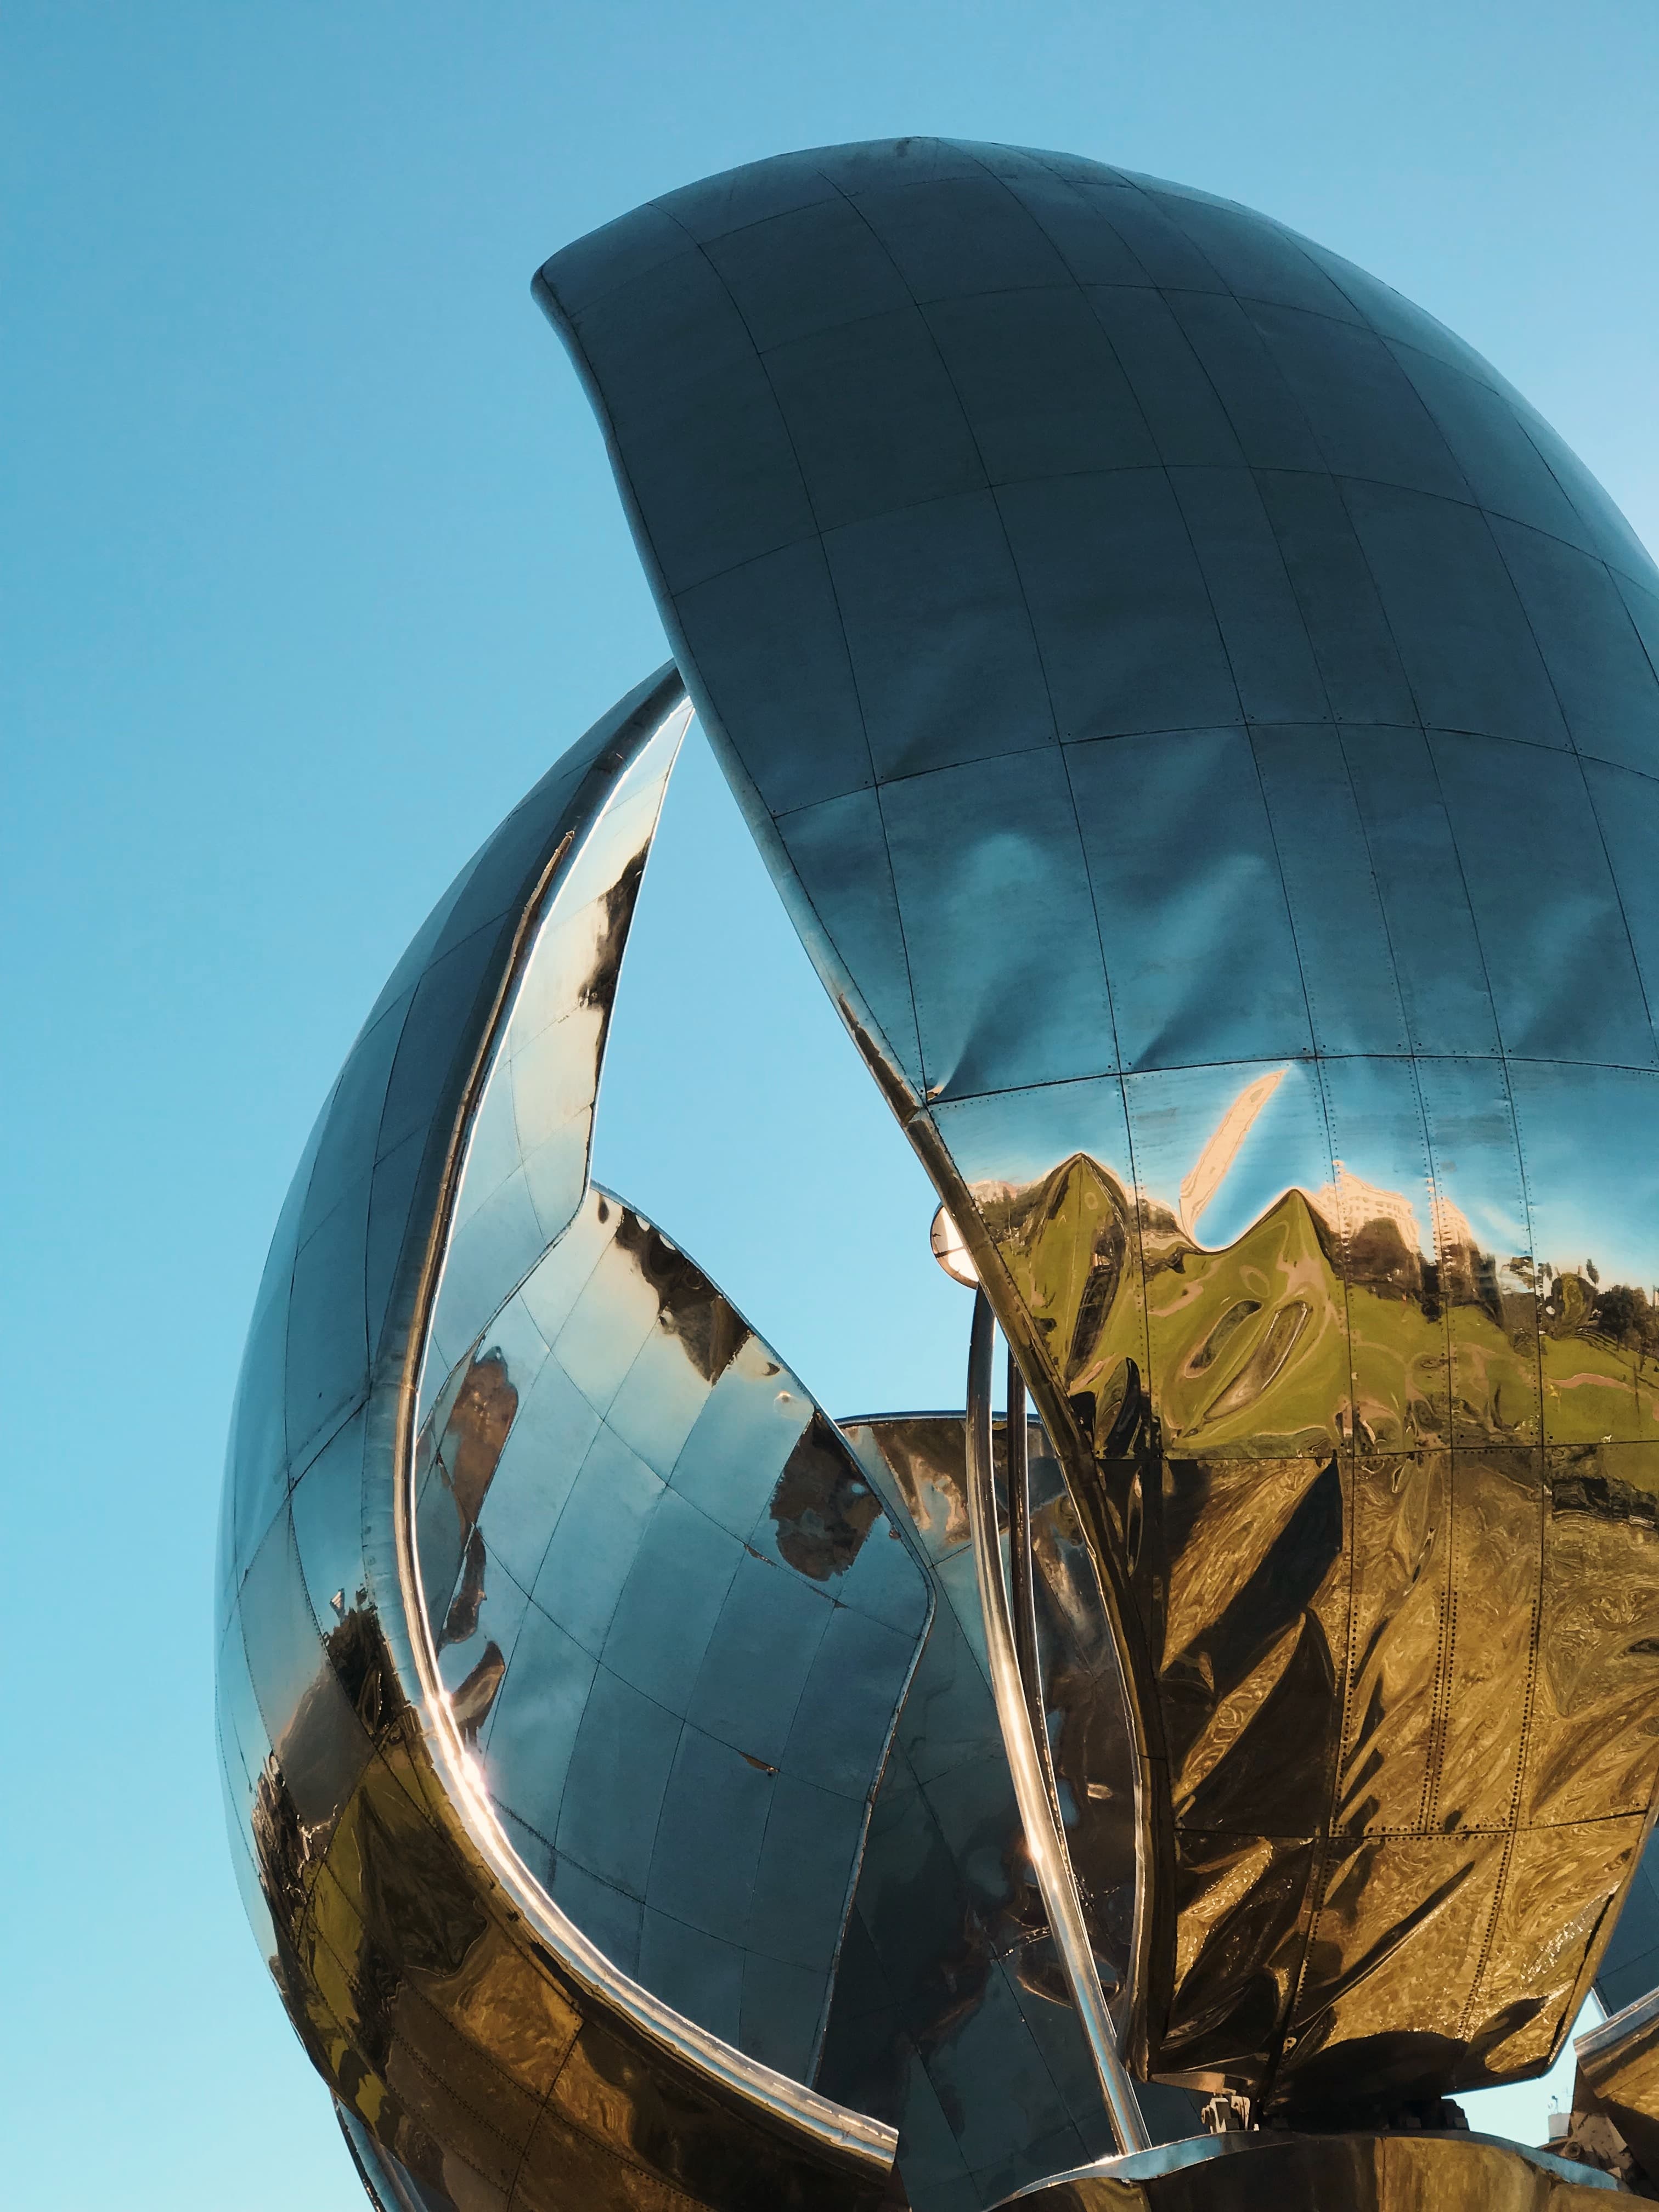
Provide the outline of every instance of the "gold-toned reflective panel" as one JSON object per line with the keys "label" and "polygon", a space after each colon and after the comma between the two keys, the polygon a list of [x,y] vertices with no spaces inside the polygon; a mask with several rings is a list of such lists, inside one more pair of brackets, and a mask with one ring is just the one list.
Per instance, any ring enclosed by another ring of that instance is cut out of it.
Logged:
{"label": "gold-toned reflective panel", "polygon": [[[1659,1638],[1654,1519],[1659,1482],[1658,1374],[1641,1348],[1646,1294],[1533,1253],[1502,1064],[1401,1062],[1172,1071],[1052,1092],[1011,1142],[1005,1101],[935,1107],[933,1118],[967,1185],[957,1207],[1067,1467],[1079,1518],[1120,1610],[1145,1762],[1147,1863],[1133,2030],[1140,2065],[1158,2075],[1240,2090],[1285,2110],[1348,2105],[1358,2117],[1536,2068],[1572,2020],[1640,1842],[1659,1764],[1653,1713]],[[1005,1164],[1012,1148],[1032,1157],[1029,1180],[975,1176],[976,1153]]]}
{"label": "gold-toned reflective panel", "polygon": [[[890,1515],[911,1529],[933,1583],[936,1607],[874,1808],[840,1965],[818,2087],[900,2128],[902,2179],[913,2204],[939,2208],[993,2203],[1022,2185],[1114,2148],[1111,2130],[1026,1850],[990,1682],[967,1517],[963,1415],[953,1413],[858,1418],[842,1426]],[[1059,1771],[1069,1849],[1092,1901],[1096,1957],[1108,1990],[1119,1984],[1133,1924],[1134,1860],[1133,1774],[1121,1692],[1093,1564],[1042,1429],[1029,1426],[1042,1702]],[[1199,2121],[1185,2090],[1154,2084],[1139,2092],[1145,2118],[1156,2140],[1190,2135]],[[994,1464],[1001,1483],[1005,1432],[994,1430]]]}
{"label": "gold-toned reflective panel", "polygon": [[1563,2159],[1468,2135],[1308,2135],[1271,2133],[1223,2135],[1116,2160],[1037,2186],[1014,2199],[1030,2212],[1594,2212],[1607,2205],[1614,2186],[1604,2175]]}
{"label": "gold-toned reflective panel", "polygon": [[[283,1770],[270,1761],[254,1821],[262,1887],[276,1919],[274,1969],[304,2046],[349,2117],[365,2127],[411,2185],[422,2212],[477,2212],[477,2208],[717,2208],[760,2202],[830,2209],[875,2203],[883,2185],[868,2164],[803,2142],[781,2118],[774,2128],[719,2090],[697,2067],[674,2059],[560,1968],[490,1880],[432,1770],[420,1729],[406,1709],[382,1715],[373,1757],[321,1854],[310,1855]],[[377,1680],[387,1673],[372,1618],[353,1614],[348,1623]]]}
{"label": "gold-toned reflective panel", "polygon": [[[1133,1763],[1121,1672],[1085,1534],[1039,1422],[1029,1422],[1032,1547],[1039,1628],[1040,1690],[1066,1819],[1068,1850],[1090,1911],[1094,1948],[1109,1996],[1126,1985],[1133,1924],[1135,1874]],[[902,1504],[932,1569],[942,1599],[951,1604],[981,1670],[984,1668],[983,1628],[973,1580],[967,1516],[963,1421],[958,1414],[882,1417],[844,1425],[854,1449],[896,1504]],[[1022,1977],[1060,1998],[1065,1990],[1039,1911]],[[1008,1524],[1005,1485],[1006,1428],[1000,1418],[993,1430],[1000,1534],[1006,1546]]]}

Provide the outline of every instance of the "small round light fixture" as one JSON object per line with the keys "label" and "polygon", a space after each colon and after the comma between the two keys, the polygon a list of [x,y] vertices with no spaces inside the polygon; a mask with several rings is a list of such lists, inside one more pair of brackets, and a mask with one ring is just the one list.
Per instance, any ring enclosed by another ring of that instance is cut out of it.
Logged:
{"label": "small round light fixture", "polygon": [[954,1220],[941,1204],[933,1219],[929,1239],[933,1256],[946,1273],[955,1281],[967,1287],[978,1287],[978,1273]]}

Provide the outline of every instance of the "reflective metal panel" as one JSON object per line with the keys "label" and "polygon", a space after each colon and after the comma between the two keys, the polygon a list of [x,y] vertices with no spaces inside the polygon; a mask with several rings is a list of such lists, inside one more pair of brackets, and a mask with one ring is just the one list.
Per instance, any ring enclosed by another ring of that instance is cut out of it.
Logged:
{"label": "reflective metal panel", "polygon": [[1364,2136],[1237,2133],[1210,2136],[1098,2164],[1018,2194],[1031,2212],[1191,2212],[1224,2207],[1231,2212],[1279,2212],[1279,2208],[1352,2207],[1358,2212],[1412,2212],[1429,2203],[1451,2212],[1596,2212],[1616,2185],[1604,2172],[1550,2154],[1466,2133]]}
{"label": "reflective metal panel", "polygon": [[[1644,1608],[1651,1571],[1649,1339],[1659,1229],[1647,1171],[1654,1055],[1647,848],[1632,830],[1659,774],[1658,574],[1603,493],[1487,363],[1364,272],[1243,209],[1075,158],[911,139],[795,155],[679,192],[553,258],[537,284],[602,414],[644,559],[690,690],[821,975],[959,1226],[1055,1445],[1127,1673],[1144,1909],[1131,2045],[1138,2069],[1228,2087],[1291,2115],[1370,2095],[1379,2111],[1537,2069],[1565,2034],[1632,1874],[1659,1769]],[[808,672],[804,714],[777,711],[779,668]]]}
{"label": "reflective metal panel", "polygon": [[[436,2211],[561,2203],[846,2206],[872,2202],[891,2158],[891,2134],[722,2043],[618,1968],[528,1877],[477,1792],[476,1746],[533,1608],[495,1566],[480,1533],[480,1510],[519,1408],[514,1369],[538,1347],[548,1304],[509,1296],[582,1204],[591,1104],[617,959],[662,779],[685,719],[682,685],[671,670],[639,689],[573,750],[463,873],[386,987],[319,1123],[279,1228],[251,1334],[231,1444],[221,1555],[220,1735],[230,1817],[257,1934],[301,2040],[335,2094],[370,2191]],[[440,1445],[424,1474],[410,1462],[416,1396],[434,1304],[462,1348],[428,1423]],[[649,1453],[672,1431],[672,1392],[642,1389],[635,1443]],[[435,1626],[418,1608],[417,1562],[449,1570]],[[551,1451],[548,1492],[518,1511],[521,1540],[564,1475],[586,1464]],[[615,1386],[592,1416],[553,1433],[595,1442]],[[874,1603],[868,1624],[899,1648],[904,1630]],[[533,1225],[499,1200],[514,1184],[529,1194]],[[648,1312],[614,1380],[622,1383],[653,1324]],[[499,1341],[482,1347],[475,1333],[500,1314]]]}
{"label": "reflective metal panel", "polygon": [[[843,1424],[849,1441],[891,1512],[914,1531],[937,1593],[934,1615],[878,1796],[839,1973],[819,2083],[901,2126],[900,2170],[916,2208],[987,2203],[1060,2166],[1075,2142],[1105,2152],[1113,2139],[1026,1852],[991,1688],[969,1535],[963,1415],[942,1413],[877,1417]],[[1041,1683],[1072,1858],[1090,1906],[1097,1963],[1109,1990],[1121,1990],[1129,1959],[1134,1898],[1133,1768],[1115,1650],[1085,1538],[1042,1428],[1029,1430]],[[1186,2135],[1197,2123],[1187,2094],[1152,2084],[1139,2091],[1150,2131],[1158,2138]],[[1000,1418],[993,1428],[994,1466],[1001,1495],[1005,1438]]]}
{"label": "reflective metal panel", "polygon": [[568,1917],[633,1976],[688,2017],[799,2081],[812,2079],[869,1810],[930,1611],[927,1583],[852,1454],[799,1382],[681,1251],[612,1194],[590,1188],[575,1217],[441,1388],[420,1440],[422,1584],[439,1662],[466,1741],[479,1749],[484,1785],[518,1856]]}

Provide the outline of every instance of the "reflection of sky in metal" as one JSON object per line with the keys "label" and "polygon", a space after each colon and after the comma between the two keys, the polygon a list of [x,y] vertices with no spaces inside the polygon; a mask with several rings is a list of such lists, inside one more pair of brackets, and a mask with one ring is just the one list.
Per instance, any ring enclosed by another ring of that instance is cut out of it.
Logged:
{"label": "reflection of sky in metal", "polygon": [[[1559,1632],[1532,1613],[1587,1568],[1559,1501],[1612,1498],[1595,1572],[1623,1586],[1645,1528],[1656,1414],[1644,1308],[1599,1331],[1594,1296],[1532,1297],[1533,1260],[1644,1281],[1659,1245],[1638,1145],[1659,1110],[1659,940],[1635,823],[1659,823],[1658,575],[1596,485],[1490,368],[1430,318],[1316,245],[1208,196],[1060,155],[911,140],[789,157],[669,196],[554,258],[538,283],[603,416],[638,541],[690,686],[809,947],[957,1218],[1068,1468],[1121,1593],[1133,1686],[1152,1762],[1185,1773],[1183,1848],[1147,1829],[1148,1881],[1186,1898],[1145,2002],[1148,2056],[1314,2081],[1348,2038],[1404,2031],[1422,1941],[1377,1903],[1427,1850],[1501,1929],[1432,2027],[1445,2066],[1523,2063],[1505,1973],[1550,1987],[1534,2034],[1550,2041],[1571,1996],[1524,1923],[1525,1878],[1460,1832],[1477,1802],[1520,1836],[1572,1765],[1573,1703],[1528,1656]],[[1433,1604],[1380,1594],[1388,1737],[1348,1735],[1346,1607],[1370,1604],[1396,1547],[1429,1542]],[[1315,1969],[1257,1998],[1243,1966],[1304,1886],[1310,1919],[1279,1930],[1305,1954],[1383,1960],[1315,2022]],[[1296,1863],[1284,1825],[1324,1835],[1340,1803],[1386,1803],[1395,1823],[1343,1892],[1332,1862]],[[1562,1845],[1566,1921],[1594,1925],[1626,1845],[1584,1832]],[[1298,1596],[1300,1628],[1268,1602],[1204,1623],[1203,1592],[1229,1583],[1209,1546]],[[1469,1786],[1471,1728],[1489,1725],[1488,1763],[1517,1778],[1508,1810]],[[1382,1759],[1380,1796],[1346,1798],[1316,1769],[1328,1757]],[[1208,1820],[1260,1851],[1242,1892],[1199,1830]],[[1624,1126],[1590,1174],[1572,1158],[1573,1118]],[[1459,1682],[1481,1637],[1492,1691],[1484,1720]],[[1482,1559],[1471,1529],[1504,1526],[1516,1580]],[[1606,1777],[1606,1810],[1630,1816],[1641,1761]],[[1626,1456],[1590,1475],[1540,1455],[1606,1448]],[[1249,1793],[1278,1759],[1297,1817]],[[1227,1921],[1247,1893],[1267,1917],[1228,1954]],[[1194,1456],[1181,1480],[1157,1475],[1159,1440]],[[1170,1650],[1178,1581],[1190,1650]]]}
{"label": "reflection of sky in metal", "polygon": [[[950,1206],[1028,1372],[1067,1487],[1047,1528],[1054,1607],[1109,1593],[1144,1786],[1105,1824],[1098,1911],[1143,1927],[1130,2040],[1139,2063],[1328,2114],[1346,2095],[1427,2096],[1545,2058],[1594,1966],[1594,1932],[1630,1870],[1657,1758],[1629,1721],[1651,1703],[1658,1407],[1644,1309],[1620,1332],[1581,1285],[1532,1297],[1527,1260],[1659,1275],[1648,1142],[1659,1102],[1656,576],[1599,490],[1543,425],[1462,345],[1368,278],[1257,216],[1176,188],[1062,158],[915,140],[776,161],[661,202],[557,257],[540,283],[589,375],[678,659],[805,941]],[[617,963],[682,709],[617,787],[606,725],[505,826],[387,987],[313,1140],[280,1231],[250,1344],[233,1446],[221,1596],[222,1746],[252,1916],[299,2027],[405,2164],[545,2141],[546,2118],[452,1988],[457,2112],[403,2113],[404,2050],[432,2057],[396,1898],[400,1868],[484,1929],[489,1970],[544,2000],[561,1973],[590,2045],[624,2021],[653,2080],[695,2100],[713,2075],[737,2102],[712,2206],[752,2148],[754,2105],[783,2115],[786,2163],[878,2159],[887,2138],[857,2119],[861,2083],[911,2145],[903,2177],[922,2212],[994,2198],[1042,2156],[1035,2129],[1088,2139],[1045,1967],[1007,1869],[1006,1805],[956,1756],[988,1720],[961,1620],[927,1632],[893,1484],[867,1483],[802,1386],[660,1231],[586,1182],[592,1110]],[[1121,1773],[1124,1706],[1103,1696],[1060,1757],[1081,1845],[1096,1778]],[[951,1984],[949,2027],[894,2039],[882,1978],[908,1940],[906,1986]],[[431,1417],[412,1498],[392,1486],[423,1353]],[[587,2110],[584,2155],[632,2156],[641,2132],[622,2103]],[[1001,1819],[1000,1875],[967,1878],[975,1818]],[[803,2089],[820,2053],[851,2112]]]}

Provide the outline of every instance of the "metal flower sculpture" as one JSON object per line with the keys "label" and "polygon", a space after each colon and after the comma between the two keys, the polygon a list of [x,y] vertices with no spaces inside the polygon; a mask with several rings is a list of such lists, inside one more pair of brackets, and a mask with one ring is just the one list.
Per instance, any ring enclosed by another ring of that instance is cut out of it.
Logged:
{"label": "metal flower sculpture", "polygon": [[[1458,2135],[1449,2095],[1543,2069],[1596,1978],[1620,2005],[1659,1978],[1652,1888],[1636,1870],[1659,1778],[1659,574],[1604,494],[1526,403],[1445,328],[1349,264],[1235,204],[1067,156],[911,139],[780,158],[672,193],[555,255],[535,287],[588,386],[675,657],[569,750],[461,874],[381,994],[320,1116],[272,1245],[234,1419],[219,1580],[220,1741],[248,1914],[375,2200],[388,2209],[982,2207],[1045,2183],[1044,2206],[1571,2203],[1600,2175]],[[942,1200],[935,1249],[975,1293],[966,1414],[836,1424],[671,1236],[588,1177],[591,1122],[614,988],[666,776],[695,707],[821,978]],[[1585,2059],[1639,2165],[1650,2013],[1640,2003]],[[994,1326],[1009,1345],[1008,1418],[990,1414]]]}

